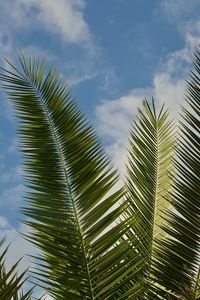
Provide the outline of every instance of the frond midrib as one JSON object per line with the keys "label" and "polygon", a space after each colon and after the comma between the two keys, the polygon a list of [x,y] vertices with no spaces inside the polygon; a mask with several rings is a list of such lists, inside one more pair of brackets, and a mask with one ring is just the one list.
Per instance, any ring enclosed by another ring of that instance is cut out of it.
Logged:
{"label": "frond midrib", "polygon": [[66,183],[67,189],[68,187],[69,194],[71,198],[72,204],[73,209],[77,225],[79,237],[81,242],[81,246],[84,259],[85,266],[88,278],[89,287],[90,287],[91,300],[92,300],[96,299],[94,297],[91,280],[90,274],[87,261],[87,257],[84,242],[83,236],[82,232],[79,218],[75,203],[75,201],[73,193],[71,186],[70,179],[68,175],[64,157],[61,148],[60,143],[54,128],[54,125],[48,112],[48,110],[45,104],[44,97],[40,91],[38,91],[37,87],[30,78],[24,78],[25,80],[29,79],[28,82],[30,84],[39,100],[41,100],[41,101],[47,121],[49,122],[50,130],[53,136],[57,148],[57,152],[60,158],[60,162],[62,166],[65,177]]}
{"label": "frond midrib", "polygon": [[156,218],[157,209],[158,205],[158,186],[159,168],[159,142],[158,131],[158,127],[157,120],[155,120],[155,145],[156,143],[155,152],[156,150],[155,157],[156,163],[155,167],[156,171],[155,180],[155,189],[154,198],[155,198],[154,202],[153,219],[152,237],[152,242],[150,252],[150,269],[151,271],[152,262],[153,252],[155,241],[154,239],[155,231],[157,225],[155,224]]}

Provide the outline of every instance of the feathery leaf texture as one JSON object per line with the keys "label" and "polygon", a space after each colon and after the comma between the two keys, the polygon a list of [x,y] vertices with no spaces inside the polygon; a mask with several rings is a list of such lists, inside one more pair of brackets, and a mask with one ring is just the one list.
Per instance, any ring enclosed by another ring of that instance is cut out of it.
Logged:
{"label": "feathery leaf texture", "polygon": [[137,221],[136,225],[132,228],[134,233],[138,238],[139,242],[136,248],[138,255],[136,262],[140,264],[140,270],[136,274],[136,281],[146,282],[146,289],[144,288],[138,299],[149,299],[147,290],[149,290],[148,281],[152,279],[152,266],[155,259],[154,250],[155,252],[155,240],[162,236],[162,232],[160,226],[162,222],[163,212],[164,208],[168,206],[168,204],[164,197],[166,193],[170,188],[170,181],[169,172],[171,172],[172,164],[171,160],[173,151],[174,141],[174,124],[169,118],[169,112],[162,107],[158,115],[156,113],[154,99],[152,99],[152,109],[145,98],[143,101],[143,110],[139,109],[138,114],[138,120],[134,122],[131,132],[129,143],[129,157],[127,169],[128,173],[127,178],[127,188],[131,199],[134,212]]}
{"label": "feathery leaf texture", "polygon": [[[130,284],[131,260],[132,255],[131,246],[123,237],[129,229],[128,224],[133,221],[129,213],[128,202],[125,198],[123,188],[119,189],[109,196],[108,194],[115,185],[118,179],[117,174],[110,164],[92,128],[86,121],[84,116],[72,99],[67,86],[52,67],[46,74],[43,61],[30,58],[29,63],[23,54],[19,57],[21,68],[20,72],[11,64],[13,71],[6,71],[1,76],[8,96],[11,100],[20,124],[18,130],[20,135],[21,147],[25,162],[24,166],[26,185],[29,190],[26,197],[26,206],[21,210],[29,219],[26,223],[32,228],[32,232],[26,238],[41,249],[43,254],[38,259],[38,266],[35,270],[35,276],[40,276],[40,281],[56,299],[118,299]],[[128,260],[127,264],[121,262]]]}
{"label": "feathery leaf texture", "polygon": [[199,176],[200,166],[200,78],[200,52],[197,50],[194,63],[195,71],[191,73],[191,77],[187,84],[186,100],[188,104],[189,108],[183,108],[182,119],[180,126],[180,136],[176,151],[177,156],[174,160],[174,164],[176,169],[176,175],[173,182],[173,192],[169,194],[169,202],[173,205],[174,209],[168,210],[165,217],[167,224],[163,228],[167,234],[167,238],[160,240],[158,244],[158,250],[157,254],[158,260],[156,267],[156,272],[157,282],[174,295],[174,299],[199,299],[200,267],[200,180]]}
{"label": "feathery leaf texture", "polygon": [[21,149],[24,159],[24,167],[27,192],[22,212],[26,217],[26,222],[33,230],[25,237],[41,250],[41,255],[36,256],[37,262],[33,275],[40,280],[40,286],[44,288],[57,300],[131,300],[200,300],[200,186],[199,178],[200,162],[199,154],[200,144],[199,130],[200,100],[200,52],[197,51],[194,64],[195,70],[187,84],[187,101],[189,109],[183,108],[183,119],[180,125],[180,134],[177,143],[174,131],[174,123],[169,117],[169,113],[163,106],[157,115],[153,99],[151,104],[145,99],[132,128],[129,141],[127,175],[124,187],[117,189],[118,175],[110,163],[94,131],[71,97],[68,87],[53,67],[46,72],[44,61],[31,58],[28,62],[24,54],[19,55],[20,66],[17,68],[9,62],[11,69],[5,70],[0,75],[5,90],[12,103],[19,121],[18,132],[20,136]]}

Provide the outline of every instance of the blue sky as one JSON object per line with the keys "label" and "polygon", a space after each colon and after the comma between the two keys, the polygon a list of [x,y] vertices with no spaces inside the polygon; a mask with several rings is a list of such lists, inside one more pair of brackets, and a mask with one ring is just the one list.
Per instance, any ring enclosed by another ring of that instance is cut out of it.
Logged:
{"label": "blue sky", "polygon": [[[16,61],[16,49],[23,49],[28,55],[31,51],[34,55],[47,57],[47,65],[55,64],[69,83],[73,94],[82,109],[96,128],[105,146],[108,153],[122,172],[128,133],[130,124],[143,97],[155,96],[158,106],[164,102],[170,107],[173,116],[177,114],[179,105],[183,103],[185,82],[190,68],[193,50],[199,41],[200,33],[200,0],[195,0],[106,0],[9,0],[0,2],[0,58],[4,57]],[[10,257],[10,261],[30,250],[31,246],[22,240],[17,232],[27,230],[17,220],[21,217],[18,211],[24,192],[21,163],[17,150],[16,135],[15,131],[16,123],[8,102],[1,92],[0,97],[0,227],[2,235],[7,234],[8,238],[13,241]],[[3,60],[0,66],[5,66]]]}

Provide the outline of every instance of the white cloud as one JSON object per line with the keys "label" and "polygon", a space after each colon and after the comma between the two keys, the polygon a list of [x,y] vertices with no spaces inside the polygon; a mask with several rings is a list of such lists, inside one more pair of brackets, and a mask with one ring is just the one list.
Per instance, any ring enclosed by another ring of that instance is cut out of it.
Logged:
{"label": "white cloud", "polygon": [[[67,63],[63,65],[67,77],[71,85],[78,84],[83,81],[91,79],[98,75],[94,67],[94,61],[101,50],[94,42],[90,29],[84,17],[84,13],[86,2],[85,0],[8,0],[6,1],[0,1],[0,9],[1,13],[0,24],[0,40],[1,56],[13,61],[15,57],[16,48],[23,48],[28,55],[31,52],[38,56],[47,57],[50,62],[56,63],[58,58],[51,50],[48,50],[48,45],[43,49],[39,46],[32,44],[32,43],[27,46],[21,45],[21,41],[17,38],[23,30],[24,36],[29,36],[33,33],[40,31],[43,31],[51,34],[51,37],[57,37],[64,43],[78,46],[82,58],[73,61],[66,56]],[[9,104],[4,106],[7,111],[6,116],[12,120]],[[8,69],[10,67],[3,61],[3,62]]]}
{"label": "white cloud", "polygon": [[120,170],[123,174],[126,160],[126,148],[128,135],[130,130],[130,126],[140,104],[144,96],[152,96],[152,88],[145,88],[143,89],[137,89],[130,91],[128,95],[119,98],[111,101],[106,100],[96,107],[96,112],[98,124],[98,130],[101,135],[109,139],[109,143],[106,149],[109,155],[111,156],[119,170]]}
{"label": "white cloud", "polygon": [[8,29],[12,32],[19,28],[32,28],[30,27],[45,29],[50,32],[56,34],[62,38],[65,42],[79,44],[91,44],[91,35],[89,27],[84,18],[85,0],[56,0],[58,1],[50,0],[15,0],[13,1],[7,1],[0,4],[2,20],[6,21],[6,28],[4,25],[3,29]]}
{"label": "white cloud", "polygon": [[150,101],[152,96],[154,96],[158,107],[162,105],[165,101],[167,107],[171,109],[173,115],[177,113],[184,97],[185,81],[182,79],[178,79],[174,80],[168,73],[156,73],[153,82],[153,86],[141,89],[134,89],[128,93],[128,95],[110,101],[106,100],[96,107],[96,112],[99,134],[109,140],[108,144],[106,148],[107,151],[114,161],[118,169],[123,176],[125,169],[125,164],[127,160],[127,153],[126,149],[128,144],[128,138],[132,122],[135,118],[137,112],[137,108],[141,106],[142,99],[145,97]]}
{"label": "white cloud", "polygon": [[[80,54],[79,60],[74,60],[66,55],[66,61],[63,65],[64,71],[71,85],[75,85],[81,82],[92,79],[100,73],[96,68],[95,60],[101,52],[100,47],[95,44],[94,40],[89,27],[84,17],[84,13],[86,2],[85,0],[7,0],[0,3],[1,18],[0,19],[0,39],[1,55],[13,61],[15,57],[16,48],[23,48],[28,55],[31,51],[36,56],[48,57],[48,61],[52,62],[57,64],[58,57],[48,50],[48,45],[43,49],[31,43],[29,46],[20,45],[21,41],[17,38],[23,29],[23,31],[25,36],[30,35],[35,32],[42,31],[49,33],[52,37],[56,36],[64,43],[78,46]],[[8,110],[7,115],[11,120],[9,108],[5,108]]]}
{"label": "white cloud", "polygon": [[97,106],[96,111],[99,134],[105,137],[109,142],[107,148],[108,152],[123,175],[124,171],[124,163],[127,159],[126,150],[127,141],[131,122],[137,111],[137,107],[140,106],[141,101],[145,96],[150,100],[152,96],[154,96],[158,107],[164,103],[170,108],[172,116],[177,115],[180,110],[180,105],[184,103],[185,85],[185,80],[188,78],[189,70],[192,66],[192,60],[194,48],[197,46],[200,36],[200,28],[198,19],[187,25],[184,32],[185,47],[167,55],[166,59],[160,64],[159,69],[156,70],[152,80],[152,85],[148,87],[143,87],[140,89],[133,89],[125,95],[113,100],[104,100]]}
{"label": "white cloud", "polygon": [[153,86],[139,89],[134,89],[128,93],[128,95],[112,100],[106,100],[96,107],[96,111],[98,130],[101,136],[103,136],[110,141],[109,142],[106,150],[111,156],[123,176],[125,169],[125,165],[127,158],[127,154],[126,150],[131,124],[137,113],[137,108],[141,106],[142,99],[146,97],[149,101],[153,95],[159,108],[164,102],[168,108],[169,107],[173,115],[177,115],[180,108],[180,104],[183,103],[185,87],[185,80],[182,78],[178,78],[174,79],[168,72],[159,72],[161,73],[156,73],[153,79]]}
{"label": "white cloud", "polygon": [[124,136],[126,136],[126,133],[130,126],[130,122],[133,118],[136,112],[136,110],[144,96],[151,94],[152,90],[150,89],[134,89],[127,95],[111,101],[104,100],[101,104],[97,106],[96,111],[97,117],[99,121],[99,128],[100,132],[113,138],[124,142]]}
{"label": "white cloud", "polygon": [[185,90],[185,80],[181,78],[180,79],[176,79],[172,78],[169,74],[165,73],[161,73],[155,75],[153,83],[154,85],[154,92],[153,94],[155,97],[159,102],[159,104],[166,103],[166,107],[170,108],[172,114],[177,116],[177,115],[180,110],[180,104],[183,103]]}
{"label": "white cloud", "polygon": [[58,1],[50,0],[19,0],[25,5],[27,12],[34,8],[33,7],[37,8],[36,19],[41,24],[43,24],[46,29],[51,32],[54,32],[62,37],[66,42],[73,43],[85,43],[89,42],[91,37],[89,28],[87,24],[84,19],[83,11],[85,6],[85,1],[81,0],[77,1],[71,0],[56,0]]}

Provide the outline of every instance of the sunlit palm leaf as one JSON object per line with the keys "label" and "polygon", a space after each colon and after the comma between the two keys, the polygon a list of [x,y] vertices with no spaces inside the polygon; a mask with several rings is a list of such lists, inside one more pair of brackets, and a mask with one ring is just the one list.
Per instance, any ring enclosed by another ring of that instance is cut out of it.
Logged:
{"label": "sunlit palm leaf", "polygon": [[135,268],[140,270],[136,274],[135,280],[142,283],[143,287],[145,283],[146,288],[141,289],[141,293],[134,299],[150,299],[152,294],[155,300],[156,298],[152,288],[148,284],[152,278],[152,265],[155,258],[155,239],[160,238],[162,233],[159,226],[162,222],[163,210],[166,206],[167,202],[164,198],[166,191],[170,189],[170,178],[168,176],[172,166],[171,159],[174,141],[173,122],[168,117],[168,111],[165,111],[163,106],[157,117],[154,105],[154,100],[152,100],[152,109],[146,99],[143,103],[144,110],[139,110],[138,120],[133,125],[129,145],[129,154],[128,169],[127,186],[132,203],[135,215],[138,221],[135,227],[133,228],[134,234],[138,239],[138,244],[135,250],[138,253]]}
{"label": "sunlit palm leaf", "polygon": [[189,105],[189,109],[183,108],[183,120],[181,123],[181,131],[179,144],[176,149],[177,157],[174,162],[176,169],[176,176],[173,184],[174,192],[170,196],[170,200],[174,207],[173,211],[168,211],[167,216],[168,225],[164,228],[169,237],[159,242],[157,270],[156,275],[159,283],[164,287],[172,292],[176,295],[176,299],[196,299],[200,298],[199,291],[200,263],[200,181],[199,177],[200,165],[200,54],[198,51],[195,60],[195,72],[192,72],[191,77],[187,85],[187,102]]}
{"label": "sunlit palm leaf", "polygon": [[[26,175],[26,184],[29,189],[26,199],[26,205],[23,209],[23,213],[30,219],[26,222],[34,231],[26,237],[42,250],[42,256],[38,258],[38,266],[35,270],[36,277],[40,276],[40,282],[42,286],[46,286],[49,292],[57,299],[123,299],[123,293],[131,288],[132,261],[135,254],[132,250],[132,242],[124,239],[125,234],[134,221],[127,209],[128,201],[123,199],[124,191],[120,189],[111,195],[111,191],[117,181],[116,171],[112,168],[96,136],[92,127],[88,125],[85,118],[72,99],[67,86],[59,77],[54,68],[45,74],[43,61],[32,60],[27,64],[26,57],[20,57],[21,71],[19,71],[12,65],[13,71],[6,71],[0,76],[4,83],[4,87],[15,109],[20,122],[19,130],[23,155],[25,159],[24,168]],[[115,222],[115,227],[110,226]],[[117,205],[120,199],[121,205]],[[109,191],[111,196],[107,196]],[[132,240],[136,239],[132,235]]]}

